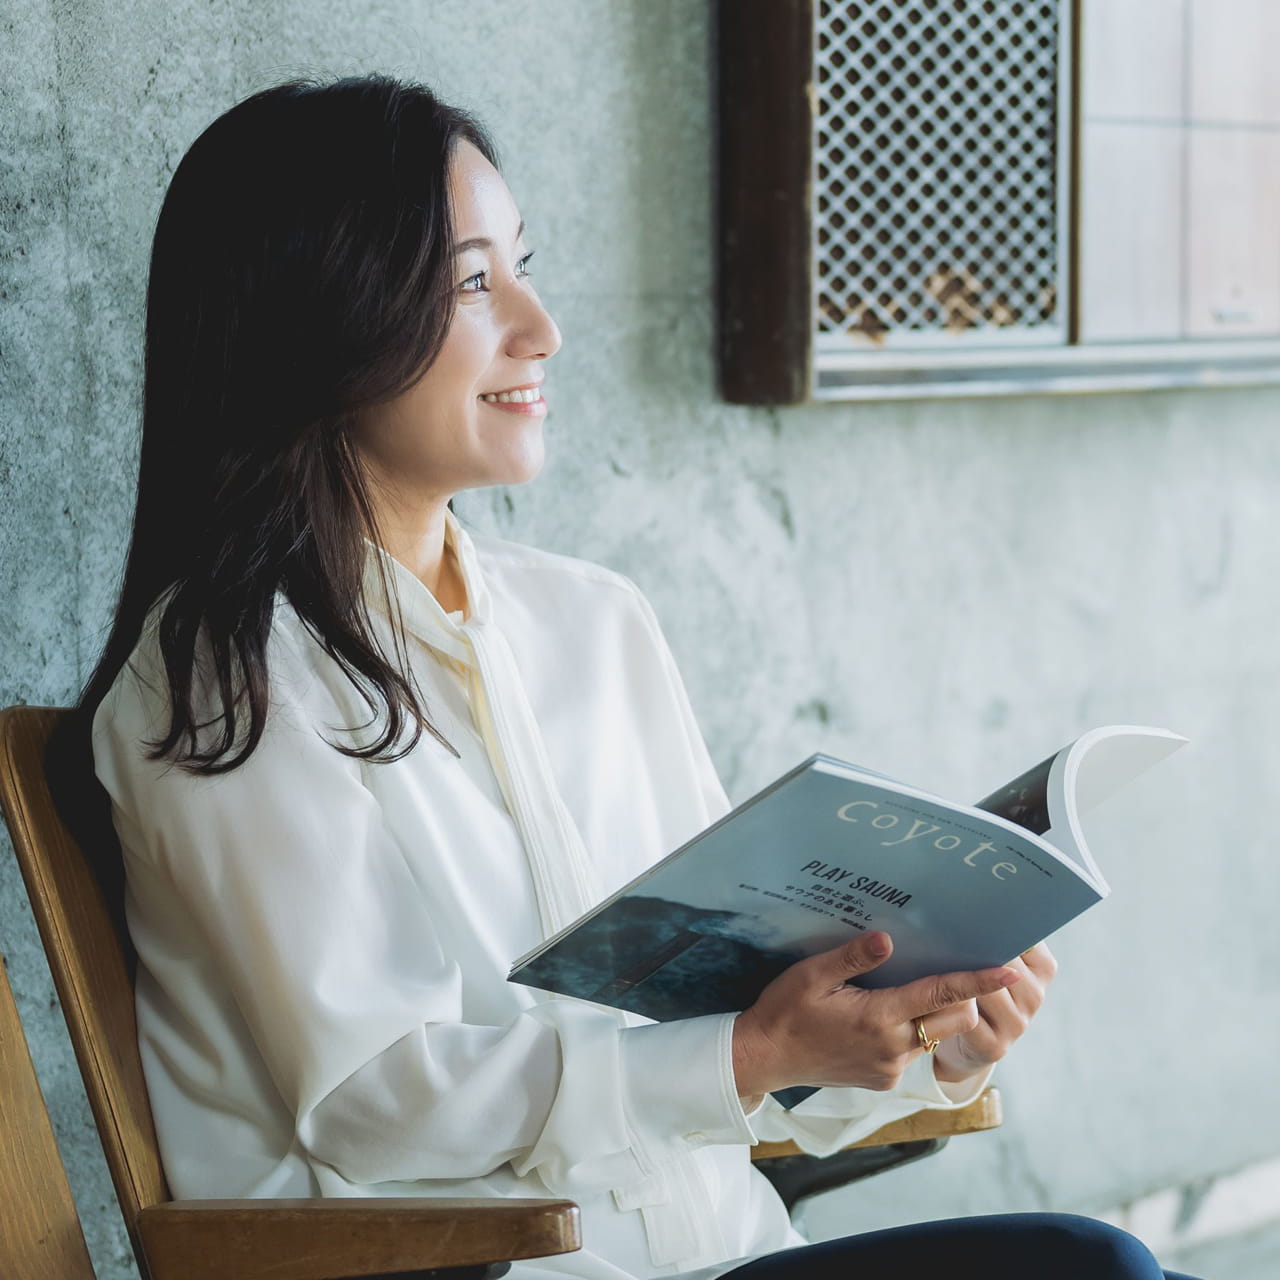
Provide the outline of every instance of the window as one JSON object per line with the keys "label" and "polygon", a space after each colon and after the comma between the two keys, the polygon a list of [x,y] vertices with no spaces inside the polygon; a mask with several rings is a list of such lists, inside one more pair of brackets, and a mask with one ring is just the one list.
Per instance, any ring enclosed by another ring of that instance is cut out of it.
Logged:
{"label": "window", "polygon": [[721,0],[721,355],[726,396],[743,402],[1280,381],[1280,84],[1266,73],[1280,51],[1280,4],[1267,0]]}

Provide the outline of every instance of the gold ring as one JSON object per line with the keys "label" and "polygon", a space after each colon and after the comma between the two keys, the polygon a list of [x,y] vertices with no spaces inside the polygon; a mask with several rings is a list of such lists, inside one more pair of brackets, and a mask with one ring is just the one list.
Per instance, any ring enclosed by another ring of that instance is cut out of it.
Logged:
{"label": "gold ring", "polygon": [[913,1020],[920,1046],[926,1054],[933,1054],[940,1044],[940,1040],[929,1037],[924,1027],[922,1018],[918,1017]]}

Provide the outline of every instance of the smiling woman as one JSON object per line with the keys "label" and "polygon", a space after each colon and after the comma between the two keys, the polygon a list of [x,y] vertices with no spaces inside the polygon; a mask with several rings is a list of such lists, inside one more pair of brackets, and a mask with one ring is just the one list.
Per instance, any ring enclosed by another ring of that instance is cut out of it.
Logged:
{"label": "smiling woman", "polygon": [[452,495],[466,488],[524,483],[539,474],[544,458],[542,423],[546,413],[541,362],[560,347],[560,333],[539,301],[529,279],[524,227],[511,194],[490,159],[475,146],[462,140],[453,153],[448,185],[456,242],[457,303],[452,322],[434,360],[414,384],[389,401],[359,411],[353,437],[369,474],[381,544],[435,592],[457,602],[457,583],[442,572],[444,509]]}
{"label": "smiling woman", "polygon": [[[1098,1224],[1051,1216],[942,1224],[772,1256],[803,1242],[747,1152],[758,1138],[829,1152],[904,1114],[966,1104],[1039,1008],[1055,966],[1042,947],[1003,967],[870,992],[848,982],[887,958],[892,942],[880,933],[790,967],[744,1012],[659,1024],[505,981],[510,963],[727,812],[728,805],[652,610],[630,581],[597,565],[466,532],[448,504],[460,489],[533,480],[544,463],[542,369],[561,337],[531,286],[523,224],[482,128],[420,86],[372,77],[271,89],[232,108],[197,140],[175,173],[157,225],[149,291],[143,447],[133,539],[113,632],[81,703],[81,723],[121,839],[135,949],[139,1046],[167,1177],[179,1198],[331,1196],[567,1196],[581,1203],[586,1247],[578,1254],[519,1263],[513,1275],[614,1280],[749,1268],[758,1276],[879,1270],[914,1276],[980,1253],[986,1277],[1150,1278],[1162,1273],[1139,1244]],[[800,1084],[825,1086],[789,1114],[765,1093]]]}

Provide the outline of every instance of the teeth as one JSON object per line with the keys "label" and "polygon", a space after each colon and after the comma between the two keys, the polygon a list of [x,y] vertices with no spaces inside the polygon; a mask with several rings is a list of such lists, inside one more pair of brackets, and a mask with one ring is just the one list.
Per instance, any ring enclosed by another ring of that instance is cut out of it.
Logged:
{"label": "teeth", "polygon": [[490,403],[533,403],[541,398],[540,388],[530,388],[496,393],[485,393],[480,398],[484,401]]}

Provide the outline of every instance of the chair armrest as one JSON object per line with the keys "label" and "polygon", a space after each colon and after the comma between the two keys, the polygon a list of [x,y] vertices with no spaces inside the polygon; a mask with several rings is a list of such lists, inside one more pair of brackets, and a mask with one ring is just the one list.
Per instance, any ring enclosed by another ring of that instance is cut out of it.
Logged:
{"label": "chair armrest", "polygon": [[[1002,1123],[1002,1110],[999,1092],[995,1087],[988,1087],[972,1102],[961,1108],[949,1110],[923,1110],[888,1124],[844,1149],[874,1147],[944,1138],[996,1128]],[[752,1161],[802,1154],[801,1149],[792,1141],[772,1143],[758,1143],[752,1149]]]}
{"label": "chair armrest", "polygon": [[500,1262],[570,1252],[581,1248],[578,1207],[570,1201],[522,1199],[374,1198],[202,1200],[176,1201],[145,1207],[138,1217],[138,1231],[153,1280],[324,1280]]}

